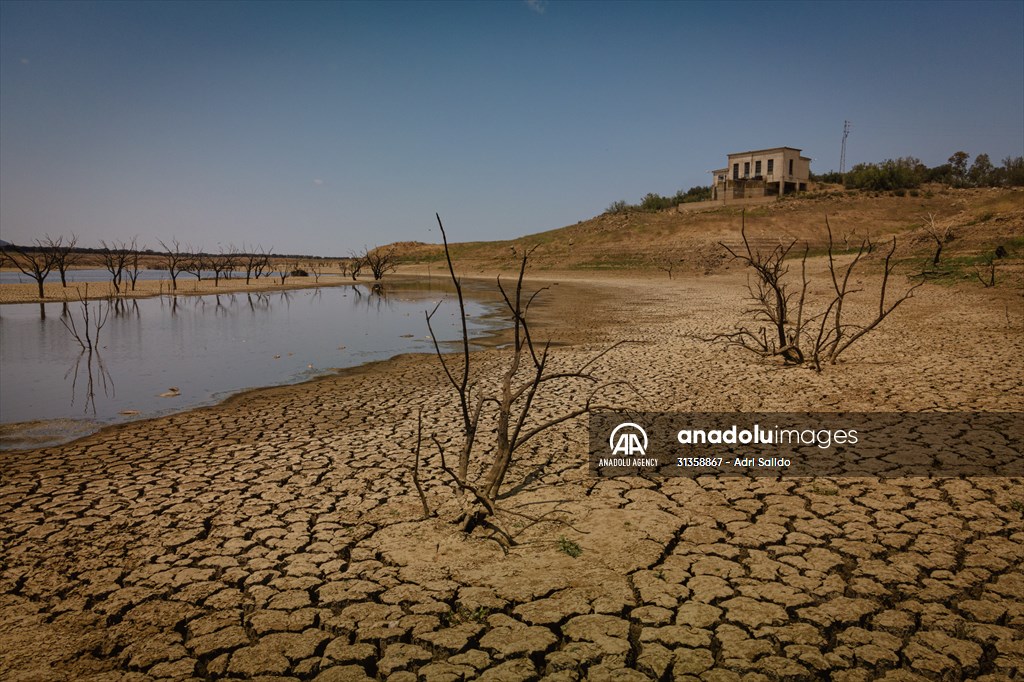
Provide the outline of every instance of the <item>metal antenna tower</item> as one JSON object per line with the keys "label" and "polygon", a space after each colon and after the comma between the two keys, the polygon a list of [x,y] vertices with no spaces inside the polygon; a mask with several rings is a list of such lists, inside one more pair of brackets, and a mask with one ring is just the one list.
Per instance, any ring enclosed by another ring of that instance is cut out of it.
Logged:
{"label": "metal antenna tower", "polygon": [[840,163],[840,173],[845,173],[845,161],[846,145],[847,139],[851,125],[850,121],[844,120],[844,124],[842,141]]}

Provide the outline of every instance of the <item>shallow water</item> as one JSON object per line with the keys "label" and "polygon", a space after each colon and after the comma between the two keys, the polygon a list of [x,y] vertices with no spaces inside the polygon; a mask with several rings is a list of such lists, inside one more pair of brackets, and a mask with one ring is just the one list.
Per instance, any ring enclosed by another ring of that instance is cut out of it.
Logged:
{"label": "shallow water", "polygon": [[[350,367],[407,352],[433,352],[423,312],[443,300],[435,318],[435,330],[442,341],[459,339],[456,302],[442,292],[398,288],[380,296],[364,285],[316,289],[123,300],[114,305],[99,301],[89,302],[91,337],[99,314],[107,313],[94,351],[83,350],[63,322],[71,323],[85,341],[84,309],[81,303],[16,304],[0,306],[0,413],[1,423],[77,419],[100,425],[166,413],[212,403],[243,389],[299,382],[338,368]],[[490,309],[485,303],[467,301],[471,336],[477,337],[496,326],[484,317]],[[22,447],[4,437],[4,447]]]}

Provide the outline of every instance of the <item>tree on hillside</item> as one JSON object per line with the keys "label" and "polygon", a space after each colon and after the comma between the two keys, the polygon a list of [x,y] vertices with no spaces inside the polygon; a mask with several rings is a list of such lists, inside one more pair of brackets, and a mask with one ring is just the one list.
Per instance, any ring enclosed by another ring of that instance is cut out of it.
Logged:
{"label": "tree on hillside", "polygon": [[1019,156],[1015,157],[1009,156],[1003,160],[1003,165],[1001,169],[1002,180],[1003,184],[1013,187],[1018,186],[1024,186],[1024,156]]}
{"label": "tree on hillside", "polygon": [[937,225],[933,214],[929,213],[925,219],[924,229],[936,244],[936,250],[932,260],[932,266],[939,266],[941,254],[945,244],[953,240],[954,236],[951,223],[944,226]]}
{"label": "tree on hillside", "polygon": [[984,186],[988,186],[993,184],[995,168],[991,162],[988,154],[983,153],[977,155],[968,172],[968,176],[971,184],[979,187]]}
{"label": "tree on hillside", "polygon": [[678,191],[675,196],[675,203],[686,203],[706,201],[711,199],[712,195],[712,186],[693,186],[684,193],[682,190]]}
{"label": "tree on hillside", "polygon": [[929,183],[940,183],[949,185],[953,184],[953,170],[951,164],[948,163],[927,169],[924,176],[923,181]]}
{"label": "tree on hillside", "polygon": [[879,191],[885,191],[918,188],[928,170],[917,158],[908,156],[895,159],[888,159],[880,163],[865,163],[857,164],[845,174],[844,179],[846,188]]}
{"label": "tree on hillside", "polygon": [[633,208],[625,200],[618,200],[611,203],[605,211],[606,214],[616,214],[625,213]]}
{"label": "tree on hillside", "polygon": [[966,183],[968,170],[967,163],[969,156],[965,151],[957,151],[947,160],[951,168],[954,184],[959,187],[963,187]]}
{"label": "tree on hillside", "polygon": [[669,279],[673,279],[673,270],[683,262],[683,259],[671,253],[666,253],[658,256],[653,256],[649,261],[658,269],[667,273]]}

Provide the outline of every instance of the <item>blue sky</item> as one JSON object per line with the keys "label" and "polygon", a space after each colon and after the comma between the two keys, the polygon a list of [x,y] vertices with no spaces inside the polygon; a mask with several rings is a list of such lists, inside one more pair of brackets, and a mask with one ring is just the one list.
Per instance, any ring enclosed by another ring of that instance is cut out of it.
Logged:
{"label": "blue sky", "polygon": [[213,251],[220,245],[261,243],[281,251],[331,255],[398,240],[438,241],[432,215],[438,210],[455,240],[502,239],[564,226],[600,213],[614,200],[638,201],[647,191],[667,194],[709,181],[708,170],[724,165],[727,152],[784,145],[802,148],[818,173],[838,168],[843,120],[852,120],[846,165],[911,154],[934,166],[959,149],[999,159],[1024,154],[1024,3],[674,3],[664,2],[158,3],[16,2],[0,1],[0,237],[14,243],[75,231],[89,247],[101,240],[138,238],[150,246],[173,237]]}

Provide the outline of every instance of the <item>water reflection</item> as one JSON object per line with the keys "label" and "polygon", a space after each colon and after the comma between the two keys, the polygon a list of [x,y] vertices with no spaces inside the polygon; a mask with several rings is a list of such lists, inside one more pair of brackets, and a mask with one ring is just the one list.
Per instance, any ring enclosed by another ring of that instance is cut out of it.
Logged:
{"label": "water reflection", "polygon": [[[104,363],[99,350],[101,333],[111,314],[117,317],[123,317],[133,313],[138,314],[137,301],[133,299],[130,306],[124,299],[108,299],[97,301],[81,300],[78,316],[66,300],[62,303],[60,321],[69,335],[79,345],[80,350],[73,364],[63,376],[66,381],[70,376],[71,392],[71,406],[75,405],[78,394],[79,377],[83,372],[83,358],[85,361],[84,412],[96,415],[96,377],[98,376],[105,397],[114,397],[113,380]],[[45,320],[45,309],[40,318]]]}
{"label": "water reflection", "polygon": [[[4,374],[0,386],[0,421],[6,423],[81,417],[84,412],[99,422],[123,421],[127,415],[149,416],[211,403],[245,388],[293,383],[336,368],[353,366],[407,352],[433,352],[423,321],[423,311],[434,306],[441,294],[415,287],[360,285],[272,292],[219,293],[202,296],[164,296],[145,299],[120,299],[0,305],[0,363]],[[437,332],[452,340],[458,338],[455,300],[447,300],[445,319],[453,325]],[[470,310],[477,335],[491,326],[481,317],[488,307],[476,302]]]}
{"label": "water reflection", "polygon": [[115,396],[112,377],[106,367],[98,350],[88,349],[80,352],[74,363],[64,376],[66,381],[71,376],[71,405],[74,406],[78,395],[78,381],[82,368],[82,360],[85,359],[84,413],[90,413],[96,417],[96,377],[99,375],[104,397],[111,398]]}
{"label": "water reflection", "polygon": [[122,317],[139,316],[139,307],[137,299],[113,298],[110,302],[112,313],[115,317]]}

